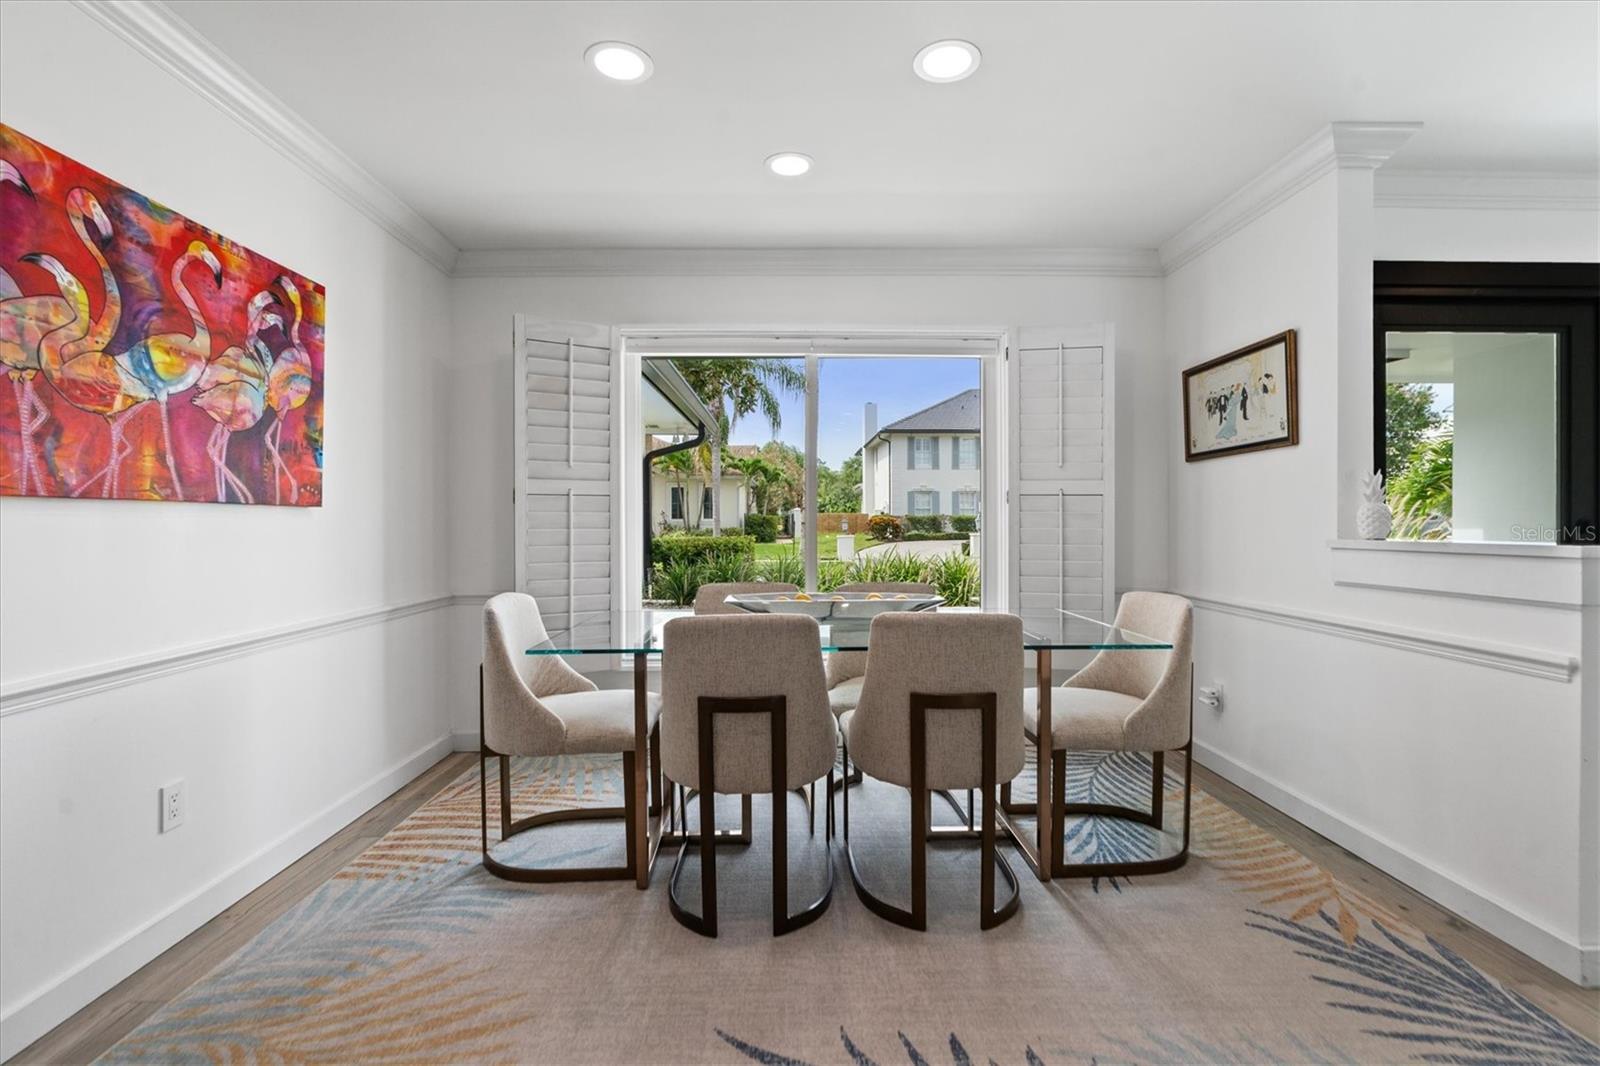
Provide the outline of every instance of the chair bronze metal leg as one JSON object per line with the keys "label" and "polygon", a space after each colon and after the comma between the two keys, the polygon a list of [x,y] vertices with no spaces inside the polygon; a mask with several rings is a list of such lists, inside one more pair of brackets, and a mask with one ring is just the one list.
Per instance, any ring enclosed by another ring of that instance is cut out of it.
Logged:
{"label": "chair bronze metal leg", "polygon": [[651,729],[649,747],[649,777],[651,789],[651,801],[647,812],[652,816],[661,814],[663,808],[665,791],[660,752],[660,731],[659,722]]}
{"label": "chair bronze metal leg", "polygon": [[[1180,749],[1184,755],[1183,829],[1181,849],[1173,855],[1151,860],[1099,863],[1066,863],[1064,847],[1065,829],[1059,814],[1055,824],[1056,843],[1052,866],[1053,875],[1064,877],[1122,877],[1163,873],[1183,867],[1189,857],[1192,801],[1192,774],[1193,667],[1191,663],[1190,720],[1189,741]],[[1163,823],[1164,793],[1164,752],[1152,752],[1152,808],[1151,812],[1102,804],[1066,804],[1065,799],[1065,751],[1056,754],[1060,761],[1056,774],[1059,799],[1055,805],[1059,812],[1121,818],[1161,830]]]}
{"label": "chair bronze metal leg", "polygon": [[[706,937],[718,936],[715,859],[718,836],[715,826],[715,781],[714,718],[716,714],[757,713],[768,716],[772,815],[772,935],[781,936],[811,923],[829,907],[833,890],[833,865],[829,858],[827,887],[821,896],[795,915],[788,912],[788,795],[792,791],[806,798],[806,789],[787,787],[787,745],[786,700],[783,696],[738,698],[701,697],[698,702],[698,761],[700,801],[701,915],[695,916],[679,904],[677,891],[689,842],[685,836],[668,885],[669,911],[680,924]],[[744,793],[741,804],[745,833],[749,834],[753,797]]]}
{"label": "chair bronze metal leg", "polygon": [[[624,801],[622,807],[572,808],[545,812],[515,821],[512,810],[510,757],[490,748],[485,739],[482,676],[480,665],[480,785],[481,863],[488,872],[501,879],[524,883],[547,883],[630,879],[635,876],[631,831],[637,798],[631,785],[634,753],[628,752],[623,755]],[[501,842],[536,827],[563,822],[624,818],[629,829],[629,861],[622,866],[600,867],[523,867],[504,863],[492,856],[488,840],[487,764],[491,755],[499,761]]]}
{"label": "chair bronze metal leg", "polygon": [[[926,745],[926,722],[928,710],[979,710],[982,724],[983,789],[985,804],[981,833],[980,928],[986,930],[999,925],[1016,913],[1020,904],[1020,884],[1006,859],[995,849],[997,798],[997,703],[995,693],[959,694],[911,694],[909,730],[910,734],[911,890],[910,910],[899,908],[868,890],[858,862],[849,845],[848,789],[844,799],[846,854],[851,879],[860,900],[869,910],[896,925],[924,932],[927,927],[927,850],[931,835],[931,794],[927,786]],[[1010,892],[998,909],[994,905],[996,868],[1006,880]],[[844,753],[848,769],[848,748]],[[959,809],[947,792],[946,797]]]}

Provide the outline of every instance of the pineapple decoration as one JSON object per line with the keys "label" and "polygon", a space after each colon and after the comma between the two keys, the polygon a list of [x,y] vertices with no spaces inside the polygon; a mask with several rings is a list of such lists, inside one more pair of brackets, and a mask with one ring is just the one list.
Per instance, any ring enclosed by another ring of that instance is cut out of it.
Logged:
{"label": "pineapple decoration", "polygon": [[1393,526],[1393,514],[1384,497],[1384,476],[1380,471],[1361,477],[1363,501],[1358,510],[1356,518],[1356,528],[1358,536],[1363,539],[1380,540],[1386,539]]}

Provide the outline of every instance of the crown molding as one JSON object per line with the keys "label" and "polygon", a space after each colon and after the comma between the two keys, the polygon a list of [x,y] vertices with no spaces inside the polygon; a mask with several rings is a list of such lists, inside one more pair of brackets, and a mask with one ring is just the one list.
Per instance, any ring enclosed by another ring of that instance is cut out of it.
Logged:
{"label": "crown molding", "polygon": [[401,242],[443,272],[450,273],[459,251],[442,233],[270,91],[228,58],[224,52],[158,0],[73,0],[77,7],[313,176]]}
{"label": "crown molding", "polygon": [[1600,211],[1600,174],[1434,170],[1384,170],[1375,175],[1375,206],[1385,208],[1586,211]]}
{"label": "crown molding", "polygon": [[1335,169],[1377,169],[1422,127],[1420,122],[1335,122],[1326,126],[1229,197],[1161,245],[1158,253],[1165,272],[1170,274],[1213,247]]}
{"label": "crown molding", "polygon": [[610,248],[602,249],[537,249],[498,251],[463,251],[455,263],[456,277],[625,276],[837,276],[1075,275],[1160,277],[1163,269],[1154,249],[867,248],[725,249],[673,248]]}

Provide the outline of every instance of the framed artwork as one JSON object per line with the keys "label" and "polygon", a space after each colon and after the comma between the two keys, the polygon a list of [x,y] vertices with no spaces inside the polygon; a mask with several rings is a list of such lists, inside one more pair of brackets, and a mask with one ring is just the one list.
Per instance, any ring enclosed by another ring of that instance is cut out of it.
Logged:
{"label": "framed artwork", "polygon": [[1292,329],[1182,371],[1186,462],[1298,444],[1296,360],[1296,333]]}
{"label": "framed artwork", "polygon": [[323,380],[325,292],[323,287],[0,123],[0,361],[0,495],[215,502],[315,507],[322,504]]}

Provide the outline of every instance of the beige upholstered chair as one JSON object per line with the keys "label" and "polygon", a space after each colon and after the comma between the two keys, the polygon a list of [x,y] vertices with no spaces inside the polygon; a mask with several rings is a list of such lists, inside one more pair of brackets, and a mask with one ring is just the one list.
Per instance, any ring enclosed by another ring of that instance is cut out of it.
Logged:
{"label": "beige upholstered chair", "polygon": [[[1014,872],[995,848],[998,782],[1012,780],[1023,768],[1022,709],[1018,679],[1024,665],[1022,620],[1015,615],[917,612],[881,614],[871,624],[867,668],[859,706],[844,717],[846,771],[852,758],[865,774],[911,790],[911,910],[892,906],[867,890],[849,840],[849,789],[844,792],[845,841],[852,879],[862,901],[878,915],[908,928],[926,930],[926,850],[930,836],[973,836],[973,828],[934,831],[930,826],[931,793],[937,790],[981,788],[982,795],[980,927],[990,929],[1012,916],[1019,905],[1019,888]],[[1009,884],[1009,897],[998,909],[994,906],[996,866]]]}
{"label": "beige upholstered chair", "polygon": [[[837,717],[857,707],[866,667],[867,652],[837,652],[829,655],[826,662],[830,706]],[[835,592],[896,594],[900,593],[932,595],[937,591],[934,585],[918,582],[857,582],[840,585]]]}
{"label": "beige upholstered chair", "polygon": [[[670,780],[700,791],[701,914],[696,916],[681,907],[676,893],[689,843],[684,840],[669,883],[669,908],[680,924],[708,936],[717,936],[714,798],[717,794],[769,793],[772,801],[773,935],[782,935],[811,922],[827,908],[832,894],[832,862],[828,863],[828,889],[798,914],[788,913],[787,792],[826,776],[831,784],[837,740],[836,722],[828,709],[817,621],[798,615],[744,615],[740,617],[697,617],[669,620],[663,632],[662,765]],[[832,819],[828,817],[827,838],[831,843]]]}
{"label": "beige upholstered chair", "polygon": [[[646,755],[635,751],[635,693],[631,690],[602,690],[555,655],[527,655],[526,651],[549,638],[533,597],[515,592],[493,596],[485,606],[483,659],[480,669],[480,788],[482,803],[482,862],[492,874],[510,880],[536,882],[635,878],[636,805],[642,800],[635,793],[634,760]],[[502,841],[528,829],[557,822],[614,817],[626,818],[628,860],[624,866],[584,868],[511,866],[492,857],[488,841],[486,762],[491,755],[499,758],[501,837]],[[514,820],[511,812],[510,757],[617,753],[623,754],[624,803],[621,807],[564,809]],[[660,700],[652,694],[647,709],[649,729],[654,733]]]}
{"label": "beige upholstered chair", "polygon": [[[1127,592],[1122,598],[1114,623],[1126,632],[1173,645],[1172,650],[1103,650],[1052,694],[1051,783],[1054,833],[1053,876],[1127,876],[1162,872],[1182,866],[1188,858],[1192,767],[1192,605],[1181,596],[1151,592]],[[1128,819],[1160,830],[1163,824],[1164,754],[1179,749],[1185,757],[1182,848],[1174,855],[1139,861],[1069,863],[1065,861],[1065,815],[1091,815]],[[1152,762],[1151,811],[1098,803],[1067,803],[1066,798],[1067,751],[1150,753]],[[1037,744],[1037,692],[1030,687],[1024,691],[1025,727],[1028,739]]]}
{"label": "beige upholstered chair", "polygon": [[721,614],[744,615],[749,613],[733,605],[725,603],[727,596],[748,593],[792,593],[799,590],[793,584],[761,581],[763,582],[735,582],[713,583],[700,586],[693,601],[693,611],[695,615],[717,615]]}

